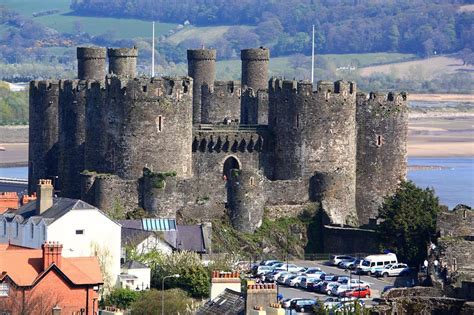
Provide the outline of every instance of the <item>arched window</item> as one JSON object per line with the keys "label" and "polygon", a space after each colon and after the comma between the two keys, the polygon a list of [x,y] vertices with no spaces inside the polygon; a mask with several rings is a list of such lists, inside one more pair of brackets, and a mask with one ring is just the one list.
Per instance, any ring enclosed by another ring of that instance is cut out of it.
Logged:
{"label": "arched window", "polygon": [[32,240],[34,237],[34,225],[32,222],[30,225],[30,232],[31,234],[30,235]]}

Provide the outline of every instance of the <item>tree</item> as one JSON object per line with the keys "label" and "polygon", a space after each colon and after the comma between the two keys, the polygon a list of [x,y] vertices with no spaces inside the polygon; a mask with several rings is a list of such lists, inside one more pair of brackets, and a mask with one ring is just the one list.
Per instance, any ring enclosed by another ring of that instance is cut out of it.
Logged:
{"label": "tree", "polygon": [[106,296],[104,303],[105,306],[113,306],[122,309],[128,309],[132,303],[138,300],[140,296],[140,292],[131,290],[126,288],[116,288],[111,291],[109,295]]}
{"label": "tree", "polygon": [[436,218],[441,209],[438,198],[436,197],[433,189],[427,188],[423,190],[410,181],[405,181],[400,184],[395,195],[386,198],[379,212],[378,218],[383,222],[377,227],[381,242],[385,248],[391,250],[397,254],[401,260],[414,265],[419,265],[426,257],[428,244],[431,238],[435,234],[436,228]]}
{"label": "tree", "polygon": [[[172,289],[163,291],[164,299],[164,309],[166,314],[174,315],[177,314],[194,314],[194,311],[197,309],[198,305],[194,300],[187,295],[185,291],[178,289]],[[132,315],[138,314],[143,315],[147,315],[158,314],[161,309],[162,293],[160,290],[152,290],[143,292],[139,298],[131,305]]]}

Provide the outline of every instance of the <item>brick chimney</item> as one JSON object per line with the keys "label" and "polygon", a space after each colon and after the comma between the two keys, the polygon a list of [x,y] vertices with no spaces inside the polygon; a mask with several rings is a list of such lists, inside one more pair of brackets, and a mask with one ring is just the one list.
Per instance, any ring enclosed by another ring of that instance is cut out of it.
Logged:
{"label": "brick chimney", "polygon": [[37,188],[36,211],[36,215],[40,215],[47,210],[52,207],[53,203],[53,188],[52,181],[48,179],[40,179]]}
{"label": "brick chimney", "polygon": [[53,263],[59,268],[61,268],[62,260],[62,250],[63,246],[57,242],[46,242],[42,245],[43,255],[43,265],[44,269],[42,270],[45,270],[50,267]]}
{"label": "brick chimney", "polygon": [[247,285],[246,306],[246,314],[250,315],[252,311],[255,307],[264,307],[273,303],[277,302],[277,288],[276,284],[257,284]]}
{"label": "brick chimney", "polygon": [[225,289],[230,289],[237,292],[241,292],[241,281],[239,272],[233,272],[213,271],[211,281],[211,297],[210,295],[211,300],[215,298],[219,295],[225,291]]}

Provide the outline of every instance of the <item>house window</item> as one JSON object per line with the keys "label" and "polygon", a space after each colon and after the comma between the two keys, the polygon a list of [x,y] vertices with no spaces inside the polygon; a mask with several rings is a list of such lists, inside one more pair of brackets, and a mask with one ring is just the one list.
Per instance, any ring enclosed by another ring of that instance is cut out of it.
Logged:
{"label": "house window", "polygon": [[34,225],[32,222],[30,225],[31,238],[33,239],[34,237]]}
{"label": "house window", "polygon": [[9,294],[9,287],[8,283],[1,283],[0,286],[0,296],[8,296]]}
{"label": "house window", "polygon": [[15,237],[18,238],[19,234],[19,223],[17,222],[15,222]]}
{"label": "house window", "polygon": [[43,240],[46,240],[46,227],[44,224],[42,227],[42,232]]}
{"label": "house window", "polygon": [[75,233],[77,235],[83,235],[84,234],[84,230],[83,229],[81,230],[76,230]]}
{"label": "house window", "polygon": [[6,237],[7,233],[7,224],[6,220],[3,220],[3,235],[5,235]]}

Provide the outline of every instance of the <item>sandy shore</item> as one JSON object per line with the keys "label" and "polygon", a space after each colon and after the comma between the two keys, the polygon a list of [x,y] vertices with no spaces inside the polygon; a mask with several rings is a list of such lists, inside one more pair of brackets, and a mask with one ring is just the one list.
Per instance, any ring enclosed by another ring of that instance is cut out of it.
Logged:
{"label": "sandy shore", "polygon": [[413,101],[417,101],[438,102],[474,102],[474,94],[409,94],[408,100]]}

